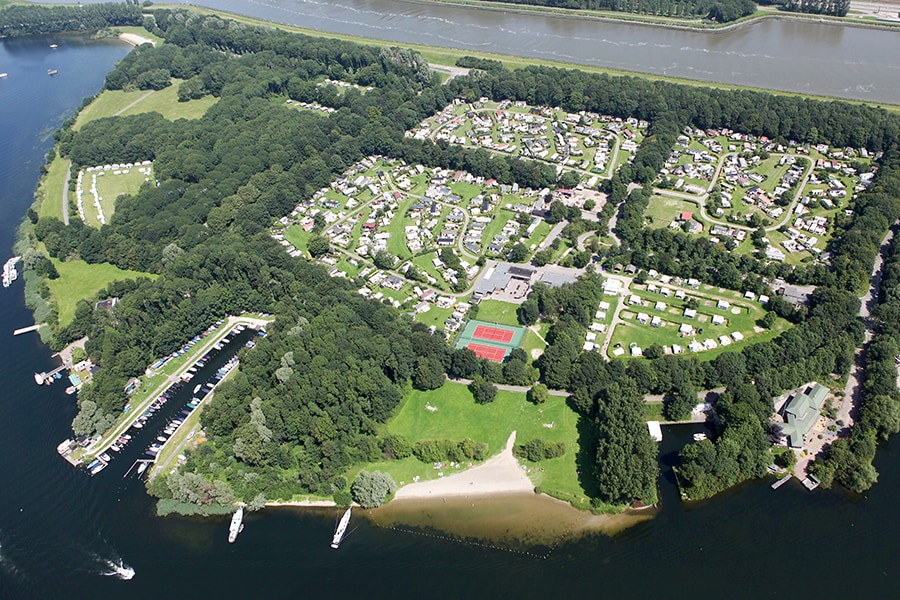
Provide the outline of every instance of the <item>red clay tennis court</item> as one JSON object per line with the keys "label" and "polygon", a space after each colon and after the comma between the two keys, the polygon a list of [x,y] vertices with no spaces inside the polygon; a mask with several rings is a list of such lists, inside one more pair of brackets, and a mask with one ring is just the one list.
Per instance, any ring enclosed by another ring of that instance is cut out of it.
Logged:
{"label": "red clay tennis court", "polygon": [[480,344],[472,342],[467,345],[467,348],[475,352],[475,353],[478,358],[483,358],[495,362],[502,362],[506,353],[506,349],[504,348]]}
{"label": "red clay tennis court", "polygon": [[505,344],[510,343],[515,332],[516,331],[483,325],[478,325],[472,335],[473,338],[489,341],[496,341]]}

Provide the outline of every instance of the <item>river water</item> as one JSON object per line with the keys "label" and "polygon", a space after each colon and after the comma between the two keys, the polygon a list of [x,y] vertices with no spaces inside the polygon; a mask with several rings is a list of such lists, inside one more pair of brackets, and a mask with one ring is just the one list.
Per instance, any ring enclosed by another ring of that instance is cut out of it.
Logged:
{"label": "river water", "polygon": [[[227,544],[227,519],[158,518],[139,481],[123,477],[127,462],[114,463],[94,478],[69,466],[54,452],[57,443],[70,435],[69,425],[75,411],[73,398],[65,395],[62,384],[38,388],[31,374],[56,364],[34,334],[12,337],[11,330],[32,323],[24,306],[21,281],[9,289],[0,290],[0,329],[4,330],[0,360],[0,598],[15,600],[70,598],[285,598],[363,597],[494,598],[509,597],[692,598],[718,593],[733,598],[840,596],[869,598],[893,595],[900,572],[900,525],[894,500],[900,495],[900,451],[896,443],[882,447],[875,462],[882,479],[865,497],[851,497],[838,490],[807,493],[795,481],[773,492],[768,481],[751,482],[703,504],[680,505],[667,465],[691,431],[667,430],[662,449],[661,506],[657,515],[612,536],[595,533],[518,543],[507,540],[469,543],[431,529],[389,528],[396,515],[378,515],[372,520],[354,517],[349,535],[338,552],[328,548],[336,517],[334,510],[272,509],[250,515],[236,545]],[[43,155],[52,143],[49,134],[89,95],[100,89],[105,73],[129,48],[118,43],[41,37],[0,43],[0,71],[10,75],[0,81],[0,247],[9,255],[16,226],[29,204]],[[121,560],[137,571],[131,582],[105,576],[105,561]],[[407,508],[423,517],[409,520],[436,528],[447,524],[424,513],[441,513],[440,505]],[[504,531],[485,523],[484,534],[502,539]],[[522,521],[528,524],[528,512],[518,505]],[[55,78],[45,75],[48,68],[60,70]]]}
{"label": "river water", "polygon": [[769,19],[741,29],[716,33],[690,31],[534,13],[475,9],[437,3],[394,0],[200,0],[193,2],[174,0],[317,30],[394,41],[552,60],[708,81],[724,82],[770,89],[900,104],[900,32],[831,25],[810,20],[788,19]]}

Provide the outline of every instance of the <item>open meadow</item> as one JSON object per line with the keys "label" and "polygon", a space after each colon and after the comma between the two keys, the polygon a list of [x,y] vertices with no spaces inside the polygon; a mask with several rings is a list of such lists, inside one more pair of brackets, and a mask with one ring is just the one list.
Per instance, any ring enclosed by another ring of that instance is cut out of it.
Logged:
{"label": "open meadow", "polygon": [[[466,385],[449,382],[439,389],[427,392],[411,391],[403,401],[395,416],[385,427],[383,433],[404,435],[413,445],[418,440],[449,439],[457,442],[465,438],[488,444],[490,456],[501,452],[512,430],[517,432],[516,445],[538,438],[566,444],[566,452],[563,456],[534,463],[522,461],[532,482],[543,491],[583,508],[588,507],[589,501],[579,480],[577,461],[579,453],[579,417],[567,404],[565,398],[552,396],[544,404],[535,405],[527,401],[524,393],[499,391],[493,403],[477,405]],[[397,461],[382,461],[364,466],[368,470],[377,469],[391,474],[397,482],[410,483],[415,476],[422,480],[435,479],[458,471],[452,466],[437,468],[412,457]]]}

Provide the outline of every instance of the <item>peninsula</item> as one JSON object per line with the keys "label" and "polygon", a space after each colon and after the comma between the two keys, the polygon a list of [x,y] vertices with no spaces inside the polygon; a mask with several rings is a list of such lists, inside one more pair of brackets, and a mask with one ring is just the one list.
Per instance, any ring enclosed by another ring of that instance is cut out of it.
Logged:
{"label": "peninsula", "polygon": [[[878,443],[900,429],[897,388],[896,243],[888,232],[900,216],[899,117],[878,107],[737,90],[722,90],[540,66],[509,70],[499,63],[462,56],[446,78],[409,48],[369,46],[242,24],[206,12],[150,7],[140,22],[156,45],[140,44],[108,74],[104,91],[58,131],[47,174],[20,241],[27,276],[48,279],[28,300],[47,314],[54,348],[80,339],[93,366],[79,390],[74,432],[92,453],[134,420],[132,392],[147,389],[163,361],[228,315],[264,314],[267,335],[239,352],[240,365],[197,408],[195,435],[179,440],[181,457],[154,471],[147,488],[172,511],[227,512],[238,501],[253,510],[271,502],[331,501],[373,507],[407,495],[457,495],[484,483],[489,493],[532,489],[589,510],[613,512],[655,503],[658,468],[654,421],[707,423],[707,433],[683,449],[678,474],[685,498],[703,498],[778,467],[863,492],[878,478],[871,463]],[[103,281],[63,313],[61,294],[75,275]],[[110,278],[111,265],[141,276]]]}

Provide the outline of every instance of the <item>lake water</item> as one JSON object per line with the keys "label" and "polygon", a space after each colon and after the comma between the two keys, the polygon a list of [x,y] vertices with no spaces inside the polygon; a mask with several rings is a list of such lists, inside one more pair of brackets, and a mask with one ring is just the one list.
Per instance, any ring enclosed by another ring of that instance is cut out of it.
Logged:
{"label": "lake water", "polygon": [[[390,528],[392,514],[377,515],[373,521],[355,516],[344,544],[335,552],[328,547],[337,514],[334,510],[272,509],[250,515],[236,545],[227,544],[227,519],[158,518],[139,481],[121,478],[127,463],[114,464],[93,478],[71,467],[54,452],[57,444],[70,435],[69,424],[75,413],[74,398],[65,395],[62,384],[38,388],[31,374],[56,364],[34,334],[12,338],[11,330],[31,323],[20,283],[0,292],[0,329],[5,330],[0,355],[0,597],[5,600],[108,598],[148,599],[201,597],[222,598],[528,598],[550,596],[561,598],[693,598],[720,593],[732,598],[840,596],[864,598],[893,596],[900,572],[900,527],[895,500],[900,494],[900,451],[896,442],[881,449],[876,460],[881,480],[866,497],[851,497],[838,490],[807,493],[795,481],[773,492],[768,481],[752,482],[708,502],[687,506],[680,504],[666,468],[660,482],[661,507],[656,516],[612,536],[595,533],[529,542],[503,539],[498,543],[467,540],[429,528],[447,526],[438,506],[412,506],[413,518],[423,529]],[[78,38],[34,38],[0,43],[0,71],[10,75],[0,81],[0,246],[9,255],[15,228],[30,203],[42,158],[50,144],[49,133],[81,104],[81,98],[100,89],[105,73],[129,48],[114,42],[88,42]],[[136,569],[131,582],[103,576],[104,561],[121,560]],[[665,465],[691,430],[667,430],[661,453]],[[482,531],[491,537],[504,538],[490,522]],[[473,537],[472,514],[465,514],[466,537]],[[48,68],[60,70],[55,78],[45,75]],[[51,40],[60,42],[59,50],[49,50]],[[491,523],[495,506],[484,511]],[[528,511],[521,511],[521,521],[528,524]]]}

